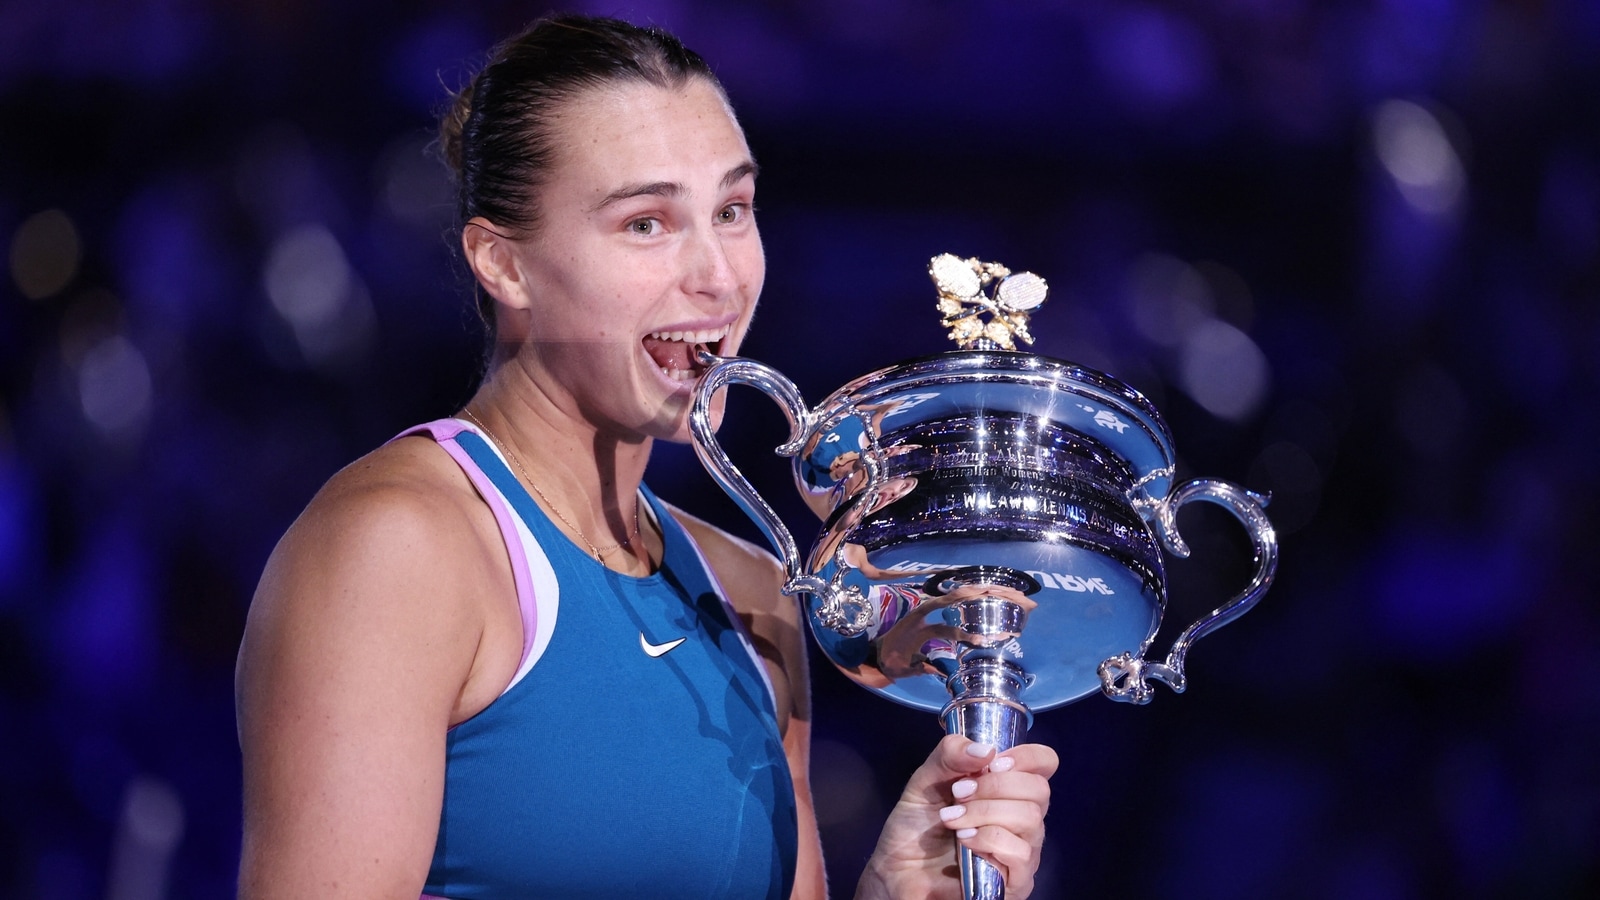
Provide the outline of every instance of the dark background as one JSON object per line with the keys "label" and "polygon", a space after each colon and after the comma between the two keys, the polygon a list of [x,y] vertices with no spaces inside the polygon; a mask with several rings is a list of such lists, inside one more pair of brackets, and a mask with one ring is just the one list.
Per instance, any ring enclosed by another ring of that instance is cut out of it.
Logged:
{"label": "dark background", "polygon": [[[1600,378],[1600,4],[1579,0],[1309,0],[616,2],[569,6],[669,26],[714,63],[734,98],[759,161],[768,284],[748,353],[791,375],[813,401],[863,371],[945,347],[924,266],[939,251],[994,260],[1047,277],[1054,299],[1035,317],[1036,351],[1110,371],[1147,393],[1166,414],[1182,457],[1180,474],[1224,477],[1273,494],[1283,568],[1266,602],[1192,655],[1190,691],[1135,709],[1096,698],[1039,716],[1032,734],[1061,752],[1039,896],[1424,897],[1575,896],[1600,885],[1600,619],[1595,611],[1596,387]],[[328,475],[409,424],[449,413],[471,394],[478,356],[466,285],[448,249],[449,198],[441,167],[426,154],[434,113],[494,42],[543,10],[541,4],[269,0],[17,0],[0,9],[0,519],[0,897],[206,898],[231,893],[239,838],[239,776],[231,694],[233,660],[254,581],[275,540]],[[934,718],[871,696],[819,662],[815,673],[818,801],[835,892],[847,895],[897,788],[939,735]],[[1243,583],[1245,544],[1232,520],[1195,511],[1182,520],[1196,555],[1172,566],[1173,619],[1189,620]],[[775,410],[755,396],[734,405],[728,449],[807,542],[813,527],[770,448],[783,438]],[[662,494],[743,534],[756,534],[681,448],[662,447],[650,479]]]}

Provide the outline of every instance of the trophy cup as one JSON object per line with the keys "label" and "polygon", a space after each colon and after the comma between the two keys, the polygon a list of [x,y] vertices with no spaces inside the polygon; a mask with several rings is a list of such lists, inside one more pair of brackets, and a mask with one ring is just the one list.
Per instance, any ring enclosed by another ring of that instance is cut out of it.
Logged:
{"label": "trophy cup", "polygon": [[[786,566],[785,594],[800,596],[817,642],[832,662],[855,682],[898,703],[938,712],[947,731],[1007,749],[1020,741],[1034,713],[1070,703],[1098,689],[1114,700],[1144,705],[1152,698],[1154,680],[1182,693],[1186,655],[1194,642],[1251,609],[1276,574],[1277,545],[1264,497],[1222,480],[1200,479],[1173,486],[1175,457],[1171,435],[1155,407],[1133,388],[1099,371],[1015,349],[1017,339],[1032,344],[1027,318],[1045,299],[1046,283],[1034,274],[944,253],[929,263],[945,325],[960,349],[912,360],[861,376],[809,408],[792,381],[770,367],[749,359],[704,357],[711,364],[697,386],[690,419],[696,454],[714,479],[756,523]],[[1180,557],[1190,554],[1175,525],[1179,508],[1196,500],[1222,505],[1242,523],[1254,547],[1254,575],[1244,590],[1182,631],[1162,662],[1147,658],[1167,601],[1162,548]],[[790,439],[774,452],[792,459],[797,488],[824,524],[808,555],[802,556],[791,533],[723,452],[711,427],[711,398],[730,384],[752,385],[779,403],[791,426]],[[966,898],[1003,898],[1003,879],[992,865],[963,847],[959,857]]]}

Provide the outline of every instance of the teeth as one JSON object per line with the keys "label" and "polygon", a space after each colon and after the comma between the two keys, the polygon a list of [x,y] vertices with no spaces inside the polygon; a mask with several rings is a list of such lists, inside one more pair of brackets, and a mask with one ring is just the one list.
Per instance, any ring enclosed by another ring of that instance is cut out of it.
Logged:
{"label": "teeth", "polygon": [[[684,330],[655,332],[648,335],[650,339],[661,341],[682,342],[692,344],[709,344],[724,339],[730,331],[730,326],[725,325],[718,328],[694,331]],[[685,383],[697,380],[698,375],[693,368],[681,369],[661,367],[661,371],[672,380]]]}
{"label": "teeth", "polygon": [[726,337],[730,327],[725,325],[720,328],[696,331],[665,331],[652,333],[649,337],[656,340],[695,343],[708,343],[720,340]]}

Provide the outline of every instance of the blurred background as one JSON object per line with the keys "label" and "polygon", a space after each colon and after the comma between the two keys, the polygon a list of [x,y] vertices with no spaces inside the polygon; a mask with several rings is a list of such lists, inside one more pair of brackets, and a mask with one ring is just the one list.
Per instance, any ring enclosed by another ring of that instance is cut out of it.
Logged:
{"label": "blurred background", "polygon": [[[1032,350],[1112,372],[1147,394],[1169,418],[1185,476],[1215,475],[1270,493],[1283,550],[1280,580],[1257,611],[1197,647],[1188,692],[1137,709],[1094,698],[1038,716],[1032,734],[1062,753],[1038,897],[1122,895],[1355,898],[1581,896],[1600,886],[1600,615],[1595,607],[1596,394],[1600,375],[1600,5],[1586,0],[1059,0],[693,2],[610,0],[564,5],[670,27],[713,63],[733,97],[759,161],[768,286],[747,353],[791,375],[813,402],[866,370],[945,348],[925,264],[946,250],[1037,272],[1052,285]],[[423,3],[416,0],[11,0],[0,4],[0,563],[0,897],[60,899],[222,898],[233,891],[241,814],[231,668],[254,583],[274,542],[328,475],[410,424],[450,413],[471,394],[479,355],[467,284],[451,252],[449,184],[430,151],[434,114],[496,41],[546,9],[539,2]],[[848,895],[893,796],[939,735],[934,716],[899,708],[851,684],[815,657],[817,798],[835,892]],[[1172,566],[1169,626],[1159,641],[1243,584],[1248,546],[1232,520],[1196,509],[1181,521],[1195,555]],[[785,438],[774,406],[738,397],[722,435],[730,452],[807,543],[814,526],[771,448]],[[659,493],[748,537],[757,534],[682,448],[662,447],[650,476]]]}

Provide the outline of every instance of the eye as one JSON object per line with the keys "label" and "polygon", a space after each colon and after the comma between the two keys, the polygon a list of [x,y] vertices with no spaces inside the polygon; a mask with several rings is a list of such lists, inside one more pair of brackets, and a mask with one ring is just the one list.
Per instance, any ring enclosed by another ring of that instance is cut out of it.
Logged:
{"label": "eye", "polygon": [[722,208],[716,215],[717,224],[732,224],[742,221],[753,211],[753,207],[745,203],[735,203]]}
{"label": "eye", "polygon": [[656,234],[660,231],[661,224],[659,220],[653,217],[642,217],[628,221],[626,227],[630,233],[641,236],[648,236]]}

